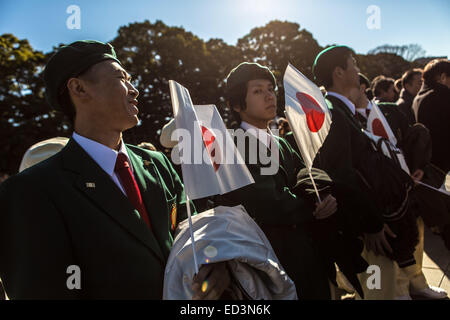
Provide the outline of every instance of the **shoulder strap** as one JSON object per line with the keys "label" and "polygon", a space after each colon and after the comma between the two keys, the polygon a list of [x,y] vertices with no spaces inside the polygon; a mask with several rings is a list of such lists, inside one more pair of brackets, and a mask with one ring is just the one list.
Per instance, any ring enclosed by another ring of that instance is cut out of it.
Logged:
{"label": "shoulder strap", "polygon": [[385,145],[388,152],[390,156],[390,159],[394,162],[401,168],[401,165],[398,158],[396,154],[392,149],[391,147],[391,143],[385,138],[380,138],[377,143],[376,146],[379,152],[382,152],[384,155],[383,149],[383,145]]}

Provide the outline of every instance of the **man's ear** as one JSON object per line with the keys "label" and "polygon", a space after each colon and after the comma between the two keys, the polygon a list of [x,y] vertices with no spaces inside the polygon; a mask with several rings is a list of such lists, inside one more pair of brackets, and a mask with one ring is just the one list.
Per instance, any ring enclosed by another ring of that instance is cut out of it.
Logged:
{"label": "man's ear", "polygon": [[447,85],[446,84],[447,74],[444,72],[440,74],[437,82],[441,84]]}
{"label": "man's ear", "polygon": [[337,77],[339,79],[341,79],[343,77],[344,71],[340,66],[338,66],[334,69],[333,74],[333,75]]}
{"label": "man's ear", "polygon": [[72,78],[68,80],[67,85],[68,90],[72,97],[80,99],[85,99],[89,96],[86,90],[86,82],[78,78]]}
{"label": "man's ear", "polygon": [[241,110],[240,106],[234,106],[233,109],[235,112],[239,113]]}
{"label": "man's ear", "polygon": [[234,105],[232,108],[229,102],[227,102],[227,106],[228,108],[233,110],[234,111],[239,113],[241,111],[241,107],[238,105]]}

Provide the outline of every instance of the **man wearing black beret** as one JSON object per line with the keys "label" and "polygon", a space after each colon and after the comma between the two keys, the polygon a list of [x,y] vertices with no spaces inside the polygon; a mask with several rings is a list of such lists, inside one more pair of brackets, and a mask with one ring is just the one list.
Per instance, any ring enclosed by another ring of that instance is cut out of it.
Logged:
{"label": "man wearing black beret", "polygon": [[[44,72],[47,100],[52,107],[62,109],[73,122],[74,132],[66,147],[54,156],[9,179],[0,186],[0,202],[2,206],[0,216],[0,276],[10,299],[161,299],[165,265],[170,252],[177,223],[186,217],[186,201],[182,183],[169,161],[163,154],[124,144],[122,140],[122,132],[138,124],[138,91],[131,83],[130,75],[124,70],[111,45],[95,41],[78,41],[62,48],[49,60]],[[228,274],[223,264],[213,264],[201,268],[193,286],[194,298],[218,298],[228,284]],[[208,289],[203,292],[200,285],[204,280],[208,280]]]}

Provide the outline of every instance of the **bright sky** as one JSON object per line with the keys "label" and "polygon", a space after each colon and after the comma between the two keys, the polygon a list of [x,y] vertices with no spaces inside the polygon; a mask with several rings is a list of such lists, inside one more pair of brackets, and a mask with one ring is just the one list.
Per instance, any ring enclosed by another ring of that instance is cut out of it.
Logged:
{"label": "bright sky", "polygon": [[[372,48],[385,44],[401,45],[415,43],[422,46],[428,56],[450,56],[450,0],[342,0],[338,1],[328,0],[186,0],[41,0],[0,0],[0,34],[12,33],[20,39],[27,38],[34,48],[46,52],[60,43],[68,43],[81,39],[112,40],[116,35],[119,27],[134,22],[141,22],[147,19],[153,22],[158,19],[170,26],[181,26],[205,40],[212,38],[220,38],[231,44],[236,44],[237,39],[247,34],[252,28],[262,26],[274,19],[296,22],[312,33],[321,46],[335,43],[349,45],[359,53],[365,53]],[[66,10],[71,5],[79,6],[81,13],[81,30],[71,30],[67,28],[66,22],[70,15]],[[366,12],[372,4],[379,8],[379,28],[369,29],[367,25],[368,20],[376,23],[372,11]]]}

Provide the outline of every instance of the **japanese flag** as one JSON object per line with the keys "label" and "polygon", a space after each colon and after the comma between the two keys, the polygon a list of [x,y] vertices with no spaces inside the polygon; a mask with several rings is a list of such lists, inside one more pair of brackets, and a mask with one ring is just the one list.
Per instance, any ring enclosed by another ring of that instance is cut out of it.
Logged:
{"label": "japanese flag", "polygon": [[197,199],[219,194],[223,194],[255,182],[238,151],[231,136],[227,130],[217,109],[214,105],[194,106],[188,90],[173,80],[169,80],[172,103],[179,141],[178,148],[180,155],[185,192],[192,199]]}
{"label": "japanese flag", "polygon": [[375,135],[388,139],[393,145],[397,145],[397,140],[383,114],[379,108],[376,103],[372,102],[372,108],[369,114],[367,121],[367,130]]}
{"label": "japanese flag", "polygon": [[[404,156],[401,151],[401,150],[396,147],[397,143],[397,140],[390,127],[386,119],[376,103],[372,102],[372,108],[368,117],[367,122],[367,130],[372,134],[371,138],[377,142],[380,137],[387,139],[391,145],[390,149],[394,151],[397,158],[402,169],[410,175],[410,172],[405,160]],[[391,153],[387,150],[387,146],[383,145],[383,152],[386,156],[391,157]]]}
{"label": "japanese flag", "polygon": [[285,113],[306,166],[310,169],[316,155],[328,134],[332,120],[331,115],[326,102],[319,88],[294,67],[289,63],[284,76],[284,84],[286,109]]}

